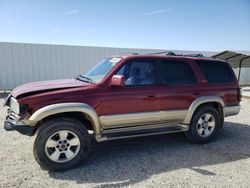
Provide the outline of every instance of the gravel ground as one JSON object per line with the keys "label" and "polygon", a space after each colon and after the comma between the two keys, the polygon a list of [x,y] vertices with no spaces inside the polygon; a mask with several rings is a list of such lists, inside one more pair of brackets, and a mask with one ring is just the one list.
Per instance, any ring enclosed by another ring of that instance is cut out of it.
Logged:
{"label": "gravel ground", "polygon": [[[240,114],[226,119],[224,129],[220,130],[219,134],[214,142],[204,145],[197,145],[187,142],[183,133],[145,137],[115,141],[98,144],[94,151],[82,165],[75,169],[63,172],[48,172],[41,169],[35,161],[32,154],[32,137],[23,136],[16,132],[6,132],[3,128],[3,122],[6,111],[6,108],[0,107],[0,136],[1,140],[0,145],[0,187],[88,187],[192,187],[250,187],[250,120],[249,116],[250,106],[250,100],[244,99],[242,102],[242,109]],[[4,102],[1,98],[0,103]]]}

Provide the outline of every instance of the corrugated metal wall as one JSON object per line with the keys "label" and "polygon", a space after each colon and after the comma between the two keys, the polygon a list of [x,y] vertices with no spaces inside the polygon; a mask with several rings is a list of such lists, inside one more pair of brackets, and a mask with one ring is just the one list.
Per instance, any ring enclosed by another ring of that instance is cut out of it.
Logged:
{"label": "corrugated metal wall", "polygon": [[[161,50],[149,49],[139,49],[117,48],[95,47],[60,45],[34,44],[0,42],[0,90],[7,90],[12,89],[21,84],[35,81],[65,78],[71,78],[76,76],[81,73],[84,73],[94,66],[98,61],[104,57],[117,54],[137,52],[142,53],[158,52]],[[199,52],[183,51],[175,51],[178,53],[199,53]],[[212,52],[202,52],[204,55],[208,56],[216,54]]]}

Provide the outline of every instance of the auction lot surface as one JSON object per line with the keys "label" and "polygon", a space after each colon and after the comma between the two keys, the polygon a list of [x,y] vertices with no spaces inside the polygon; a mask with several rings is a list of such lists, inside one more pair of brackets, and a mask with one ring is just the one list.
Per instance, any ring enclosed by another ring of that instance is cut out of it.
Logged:
{"label": "auction lot surface", "polygon": [[[106,187],[192,187],[250,187],[250,99],[244,99],[241,104],[242,109],[239,115],[234,117],[226,118],[224,129],[220,130],[218,136],[214,142],[204,145],[197,145],[189,143],[185,138],[184,134],[170,134],[166,135],[145,137],[115,141],[98,144],[93,152],[83,164],[77,168],[72,170],[61,172],[48,172],[41,169],[35,161],[32,154],[32,137],[23,136],[16,132],[6,132],[3,128],[3,122],[6,111],[6,108],[0,107],[0,187]],[[1,104],[4,98],[0,98]]]}

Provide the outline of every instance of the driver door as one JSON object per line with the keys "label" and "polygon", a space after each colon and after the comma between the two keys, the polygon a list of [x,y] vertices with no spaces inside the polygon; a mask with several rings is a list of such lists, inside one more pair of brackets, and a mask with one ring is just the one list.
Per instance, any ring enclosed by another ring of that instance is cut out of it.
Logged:
{"label": "driver door", "polygon": [[160,102],[161,90],[158,84],[157,71],[158,73],[158,67],[156,62],[152,60],[132,60],[124,65],[117,73],[117,75],[124,75],[126,81],[124,87],[109,87],[106,92],[103,96],[99,110],[100,118],[102,124],[104,128],[109,128],[129,126],[138,125],[148,124],[160,122]]}

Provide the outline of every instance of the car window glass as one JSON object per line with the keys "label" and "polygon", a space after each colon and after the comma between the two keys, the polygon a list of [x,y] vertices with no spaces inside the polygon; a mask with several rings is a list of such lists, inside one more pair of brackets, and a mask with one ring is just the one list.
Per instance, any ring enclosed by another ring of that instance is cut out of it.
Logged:
{"label": "car window glass", "polygon": [[233,76],[228,65],[222,62],[214,61],[209,61],[199,60],[201,61],[196,61],[201,70],[205,76],[208,82],[213,83],[221,83],[232,82],[233,80]]}
{"label": "car window glass", "polygon": [[181,84],[192,84],[196,82],[196,78],[193,71],[190,66],[186,63],[182,61],[171,61],[167,60],[162,62],[162,73],[161,82],[164,84],[172,85]]}
{"label": "car window glass", "polygon": [[115,66],[119,63],[121,59],[119,58],[106,58],[104,59],[103,59],[94,67],[88,72],[84,75],[80,76],[82,77],[86,77],[92,81],[95,82],[100,82]]}
{"label": "car window glass", "polygon": [[121,68],[120,69],[116,74],[117,75],[124,75],[125,66],[121,66],[123,67]]}
{"label": "car window glass", "polygon": [[124,75],[125,79],[125,85],[135,86],[138,85],[152,85],[156,83],[156,68],[154,63],[153,62],[145,61],[135,61],[128,63],[121,68],[117,73],[117,75]]}

